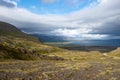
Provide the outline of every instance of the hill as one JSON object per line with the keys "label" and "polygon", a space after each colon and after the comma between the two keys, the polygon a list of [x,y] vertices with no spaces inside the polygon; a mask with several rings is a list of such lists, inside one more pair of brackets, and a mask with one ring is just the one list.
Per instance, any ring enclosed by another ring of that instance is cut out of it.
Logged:
{"label": "hill", "polygon": [[7,36],[8,37],[9,36],[21,38],[29,40],[36,41],[38,42],[39,40],[38,39],[23,32],[21,30],[10,24],[5,22],[1,22],[0,20],[0,36]]}
{"label": "hill", "polygon": [[118,48],[110,52],[109,54],[112,56],[120,57],[120,47],[118,47]]}
{"label": "hill", "polygon": [[[72,50],[74,51],[70,51],[63,49],[46,45],[39,42],[36,42],[36,37],[35,39],[32,37],[22,32],[18,29],[11,25],[7,23],[1,22],[0,33],[0,79],[3,80],[119,80],[120,78],[120,53],[120,48],[117,49],[111,52],[105,53],[104,53],[97,51],[87,51],[89,52],[82,51],[78,51]],[[30,61],[25,61],[28,60]]]}
{"label": "hill", "polygon": [[44,59],[63,59],[55,56],[54,58],[54,56],[52,57],[48,56],[49,53],[58,51],[63,50],[58,48],[45,45],[38,41],[38,39],[32,36],[28,36],[30,35],[24,33],[20,30],[14,26],[10,24],[4,22],[0,22],[0,59],[13,59],[28,60]]}

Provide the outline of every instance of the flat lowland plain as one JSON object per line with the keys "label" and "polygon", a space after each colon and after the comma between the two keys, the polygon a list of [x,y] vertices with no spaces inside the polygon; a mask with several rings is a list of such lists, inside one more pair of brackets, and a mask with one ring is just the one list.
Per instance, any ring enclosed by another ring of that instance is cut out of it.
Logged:
{"label": "flat lowland plain", "polygon": [[48,55],[51,56],[57,56],[62,57],[66,60],[37,60],[33,61],[17,60],[0,60],[0,79],[3,80],[120,80],[120,57],[119,57],[112,53],[118,51],[119,54],[119,49],[118,49],[106,54],[105,54],[95,51],[88,52],[72,51],[56,52],[58,53],[54,52]]}

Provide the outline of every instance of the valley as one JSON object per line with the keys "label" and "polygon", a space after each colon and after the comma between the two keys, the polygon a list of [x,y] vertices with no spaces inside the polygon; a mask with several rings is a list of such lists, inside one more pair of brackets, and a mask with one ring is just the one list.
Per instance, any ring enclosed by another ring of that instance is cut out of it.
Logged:
{"label": "valley", "polygon": [[[78,48],[73,49],[74,46],[71,45],[67,47],[72,47],[73,50],[66,48],[64,48],[65,46],[61,48],[60,47],[48,45],[44,44],[34,37],[29,35],[22,32],[17,29],[12,29],[15,27],[13,26],[9,29],[11,30],[5,30],[7,29],[9,24],[1,22],[2,26],[1,24],[0,27],[4,26],[4,30],[3,28],[0,28],[2,32],[0,32],[0,80],[119,80],[120,78],[120,48],[108,48],[111,50],[103,52],[96,49],[95,51],[95,48],[97,47],[89,47],[92,48],[91,50],[87,51],[83,49],[83,50],[74,50]],[[57,42],[56,44],[62,44],[58,42]],[[69,43],[64,43],[63,41],[63,44],[67,44]],[[102,48],[103,49],[106,47]]]}

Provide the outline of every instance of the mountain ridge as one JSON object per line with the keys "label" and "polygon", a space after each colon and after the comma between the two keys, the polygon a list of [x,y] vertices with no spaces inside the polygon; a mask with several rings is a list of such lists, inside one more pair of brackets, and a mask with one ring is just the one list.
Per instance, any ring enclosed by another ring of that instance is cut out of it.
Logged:
{"label": "mountain ridge", "polygon": [[33,36],[31,36],[23,32],[19,29],[13,25],[5,22],[0,21],[0,36],[9,36],[21,38],[27,39],[27,40],[39,42],[38,38],[37,38]]}

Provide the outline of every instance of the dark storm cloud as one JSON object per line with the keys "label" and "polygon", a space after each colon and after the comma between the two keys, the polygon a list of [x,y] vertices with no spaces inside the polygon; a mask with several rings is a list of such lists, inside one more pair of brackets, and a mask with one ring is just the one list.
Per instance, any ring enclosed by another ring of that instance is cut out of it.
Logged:
{"label": "dark storm cloud", "polygon": [[114,16],[110,19],[109,17],[107,20],[103,21],[103,22],[99,27],[95,28],[93,33],[106,34],[116,35],[114,34],[118,35],[119,34],[120,36],[120,15],[115,15],[117,16]]}

